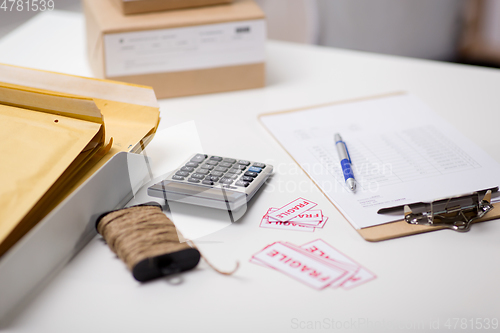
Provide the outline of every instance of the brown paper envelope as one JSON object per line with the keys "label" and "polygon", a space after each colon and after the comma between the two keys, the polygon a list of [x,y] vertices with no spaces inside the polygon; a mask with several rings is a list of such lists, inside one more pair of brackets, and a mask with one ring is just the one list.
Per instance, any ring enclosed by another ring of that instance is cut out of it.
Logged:
{"label": "brown paper envelope", "polygon": [[[139,152],[152,138],[159,124],[159,110],[152,89],[147,87],[68,75],[0,64],[0,82],[3,78],[9,83],[0,83],[0,100],[4,99],[4,104],[15,105],[57,115],[63,115],[88,121],[104,122],[106,127],[100,130],[52,185],[17,225],[11,229],[11,237],[2,243],[2,236],[5,231],[3,225],[0,221],[0,256],[65,198],[87,179],[115,154],[121,151]],[[0,195],[2,192],[0,179]],[[104,99],[98,97],[110,98]]]}
{"label": "brown paper envelope", "polygon": [[34,206],[89,144],[101,129],[102,125],[98,123],[19,108],[0,105],[0,122],[2,129],[0,133],[0,153],[3,161],[0,165],[0,220],[0,243],[13,230],[15,226]]}

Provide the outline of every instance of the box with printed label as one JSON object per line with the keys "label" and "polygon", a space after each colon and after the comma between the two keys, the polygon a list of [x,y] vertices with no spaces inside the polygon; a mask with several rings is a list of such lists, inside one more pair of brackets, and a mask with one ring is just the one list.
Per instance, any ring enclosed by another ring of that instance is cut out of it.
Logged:
{"label": "box with printed label", "polygon": [[231,4],[126,16],[122,14],[112,1],[94,0],[84,0],[89,58],[94,74],[98,77],[145,85],[153,87],[158,98],[166,98],[264,87],[265,83],[265,53],[266,25],[263,12],[253,0],[236,0]]}
{"label": "box with printed label", "polygon": [[195,7],[214,5],[233,2],[231,0],[115,0],[118,4],[124,14],[134,14],[150,12]]}

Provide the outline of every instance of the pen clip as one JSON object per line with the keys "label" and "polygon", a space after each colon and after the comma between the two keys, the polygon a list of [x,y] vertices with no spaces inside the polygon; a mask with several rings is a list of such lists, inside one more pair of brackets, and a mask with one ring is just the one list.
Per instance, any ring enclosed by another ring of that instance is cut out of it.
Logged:
{"label": "pen clip", "polygon": [[348,158],[350,164],[352,164],[352,163],[348,149],[346,143],[343,141],[341,141],[344,145]]}

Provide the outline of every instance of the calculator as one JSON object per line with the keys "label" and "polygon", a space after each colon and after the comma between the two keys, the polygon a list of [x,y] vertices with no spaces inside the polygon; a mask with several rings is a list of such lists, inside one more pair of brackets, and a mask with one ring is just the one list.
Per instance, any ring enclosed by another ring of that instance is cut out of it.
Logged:
{"label": "calculator", "polygon": [[198,153],[194,155],[162,181],[148,188],[148,195],[163,198],[168,201],[173,201],[232,211],[244,206],[262,186],[273,171],[273,165],[245,160]]}

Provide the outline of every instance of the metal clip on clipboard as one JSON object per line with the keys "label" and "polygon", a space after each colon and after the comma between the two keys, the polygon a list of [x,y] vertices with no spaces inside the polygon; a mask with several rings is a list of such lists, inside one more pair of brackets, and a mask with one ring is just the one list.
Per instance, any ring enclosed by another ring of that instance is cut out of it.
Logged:
{"label": "metal clip on clipboard", "polygon": [[461,232],[465,232],[469,231],[472,222],[482,217],[487,213],[494,208],[491,202],[491,196],[493,192],[497,192],[499,187],[492,188],[461,195],[435,200],[431,202],[420,202],[399,206],[380,209],[377,213],[382,214],[400,213],[404,211],[404,220],[409,224],[435,226],[446,228]]}

